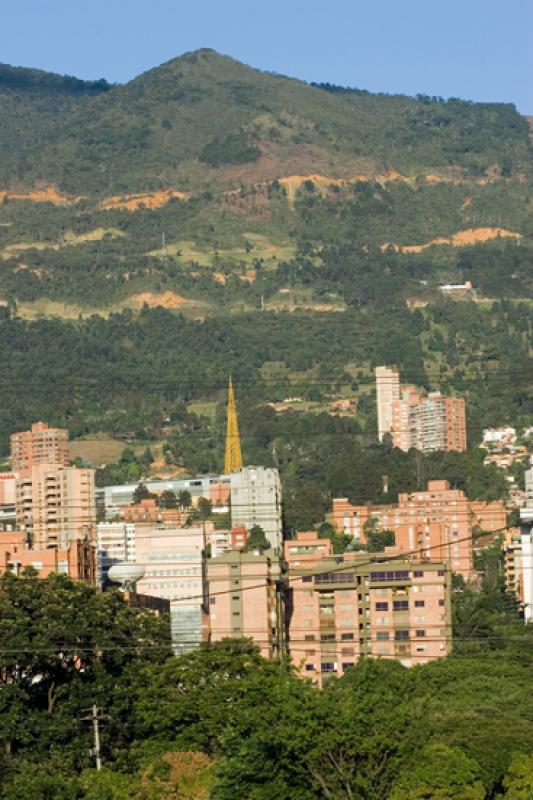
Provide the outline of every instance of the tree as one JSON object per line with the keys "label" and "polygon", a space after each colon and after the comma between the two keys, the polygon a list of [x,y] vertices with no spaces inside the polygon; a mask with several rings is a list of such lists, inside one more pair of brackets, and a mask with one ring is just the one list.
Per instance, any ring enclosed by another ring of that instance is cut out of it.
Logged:
{"label": "tree", "polygon": [[192,502],[191,493],[187,490],[180,490],[178,493],[177,500],[179,508],[183,509],[187,509],[191,507]]}
{"label": "tree", "polygon": [[267,538],[263,528],[258,525],[255,525],[249,529],[249,535],[246,543],[243,549],[244,552],[250,552],[256,550],[263,551],[270,548],[271,544]]}
{"label": "tree", "polygon": [[141,482],[137,486],[133,494],[133,503],[139,503],[145,499],[151,499],[155,497],[147,488],[145,484]]}
{"label": "tree", "polygon": [[507,773],[503,781],[503,785],[505,790],[503,797],[507,800],[530,800],[533,796],[533,756],[530,754],[516,753],[512,758],[508,768]]}
{"label": "tree", "polygon": [[484,800],[486,792],[480,777],[480,770],[475,761],[468,757],[459,749],[449,747],[441,742],[424,746],[416,763],[408,763],[388,799],[391,800]]}
{"label": "tree", "polygon": [[372,530],[367,533],[367,549],[371,552],[381,552],[385,550],[385,547],[392,546],[395,544],[395,532],[387,530],[382,531]]}
{"label": "tree", "polygon": [[169,509],[176,508],[178,504],[178,500],[175,493],[170,490],[164,490],[161,494],[158,499],[158,505],[163,508]]}
{"label": "tree", "polygon": [[212,501],[204,497],[200,497],[196,508],[198,517],[201,521],[205,521],[211,516],[212,512]]}

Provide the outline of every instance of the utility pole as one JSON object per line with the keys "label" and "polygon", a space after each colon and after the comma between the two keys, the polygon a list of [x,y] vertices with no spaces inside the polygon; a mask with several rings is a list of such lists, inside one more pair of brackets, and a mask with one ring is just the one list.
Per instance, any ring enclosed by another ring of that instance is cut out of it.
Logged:
{"label": "utility pole", "polygon": [[97,770],[101,770],[102,766],[101,757],[100,739],[99,728],[99,723],[102,718],[101,713],[102,709],[98,708],[96,704],[92,704],[91,716],[81,718],[92,722],[94,743],[94,747],[90,749],[90,754],[94,756]]}

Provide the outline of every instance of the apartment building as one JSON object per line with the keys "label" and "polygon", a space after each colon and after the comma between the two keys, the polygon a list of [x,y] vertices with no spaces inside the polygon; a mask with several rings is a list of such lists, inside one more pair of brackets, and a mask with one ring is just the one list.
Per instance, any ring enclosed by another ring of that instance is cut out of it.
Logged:
{"label": "apartment building", "polygon": [[387,432],[391,435],[394,446],[406,451],[414,447],[424,452],[443,451],[465,451],[467,446],[466,437],[466,420],[464,399],[444,396],[439,392],[431,392],[427,396],[416,386],[401,386],[398,371],[387,367],[375,367],[379,441]]}
{"label": "apartment building", "polygon": [[268,550],[263,553],[253,552],[230,551],[207,562],[207,574],[209,589],[210,640],[215,643],[227,638],[251,638],[257,643],[264,658],[276,658],[285,651],[285,629],[282,566],[275,550]]}
{"label": "apartment building", "polygon": [[383,366],[379,366],[375,368],[377,403],[378,431],[379,441],[382,441],[385,433],[392,433],[393,427],[392,409],[394,403],[400,400],[400,378],[397,370]]}
{"label": "apartment building", "polygon": [[65,549],[31,549],[27,546],[26,535],[23,531],[5,531],[0,533],[0,573],[9,572],[19,575],[28,567],[38,570],[39,578],[45,578],[52,573],[64,574],[76,580],[82,580],[92,585],[96,585],[96,555],[94,546],[87,540],[72,541]]}
{"label": "apartment building", "polygon": [[15,498],[17,526],[25,532],[29,544],[36,549],[57,548],[65,550],[73,541],[86,539],[93,541],[96,516],[94,474],[94,470],[65,467],[59,464],[37,463],[22,472],[16,481],[16,494]]}
{"label": "apartment building", "polygon": [[462,489],[452,489],[447,481],[429,481],[427,490],[400,494],[397,504],[353,506],[346,498],[334,498],[333,503],[333,523],[337,530],[353,537],[356,541],[366,544],[367,540],[366,530],[369,524],[380,530],[389,530],[395,533],[396,545],[402,552],[409,553],[422,560],[449,560],[453,571],[462,574],[467,581],[473,575],[472,537],[476,526],[489,533],[503,529],[506,523],[506,510],[501,502],[469,501]]}
{"label": "apartment building", "polygon": [[286,617],[288,648],[294,662],[305,676],[321,687],[328,676],[345,674],[364,655],[380,658],[397,659],[407,667],[447,656],[451,648],[451,574],[446,564],[439,562],[414,563],[385,552],[382,561],[371,563],[366,553],[354,552],[333,556],[329,541],[316,538],[314,531],[297,534],[296,540],[285,542],[285,559],[288,565],[289,586],[286,603]]}
{"label": "apartment building", "polygon": [[277,469],[258,467],[245,467],[231,475],[231,515],[232,527],[243,526],[249,530],[256,525],[262,528],[272,548],[276,549],[281,546],[282,538],[282,497],[280,476]]}
{"label": "apartment building", "polygon": [[32,425],[31,430],[22,432],[13,433],[10,438],[11,449],[12,471],[19,472],[30,469],[37,464],[54,464],[67,467],[70,461],[69,446],[69,433],[67,429],[49,428],[48,423],[38,422]]}

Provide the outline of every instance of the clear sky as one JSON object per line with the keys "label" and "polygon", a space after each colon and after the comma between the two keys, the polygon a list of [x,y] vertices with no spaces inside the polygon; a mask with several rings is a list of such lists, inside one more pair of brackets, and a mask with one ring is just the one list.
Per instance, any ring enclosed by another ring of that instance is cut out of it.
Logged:
{"label": "clear sky", "polygon": [[514,102],[522,113],[533,114],[533,0],[328,0],[125,0],[4,0],[0,5],[0,61],[89,78],[105,77],[112,82],[125,82],[141,72],[188,51],[207,46],[257,67],[312,81],[327,81],[376,91],[461,97],[474,100]]}

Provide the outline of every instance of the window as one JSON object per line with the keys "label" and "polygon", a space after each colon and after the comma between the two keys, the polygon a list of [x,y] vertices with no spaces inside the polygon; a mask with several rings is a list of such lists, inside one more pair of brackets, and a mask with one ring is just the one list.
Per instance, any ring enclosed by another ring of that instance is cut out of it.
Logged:
{"label": "window", "polygon": [[395,631],[395,641],[405,641],[409,639],[409,631],[406,629],[399,629]]}
{"label": "window", "polygon": [[215,605],[216,603],[216,598],[214,597],[210,597],[209,601],[210,605]]}
{"label": "window", "polygon": [[441,607],[445,606],[445,599],[439,599],[438,603]]}
{"label": "window", "polygon": [[240,616],[240,611],[234,611],[233,614],[233,616]]}
{"label": "window", "polygon": [[315,639],[315,635],[313,634],[306,634],[304,637],[304,641],[314,641]]}
{"label": "window", "polygon": [[438,570],[437,573],[438,576],[443,577],[445,575],[445,571],[443,570]]}
{"label": "window", "polygon": [[425,601],[423,600],[415,600],[414,602],[414,606],[417,607],[424,607],[425,605]]}
{"label": "window", "polygon": [[403,581],[409,579],[409,571],[389,571],[385,572],[379,571],[381,572],[376,572],[370,573],[370,581]]}
{"label": "window", "polygon": [[388,611],[388,602],[376,602],[375,606],[375,610],[378,611]]}
{"label": "window", "polygon": [[315,665],[311,663],[305,665],[305,671],[314,671],[315,669]]}
{"label": "window", "polygon": [[390,624],[390,620],[388,617],[380,616],[376,617],[375,621],[377,625],[388,625]]}
{"label": "window", "polygon": [[409,607],[408,600],[395,600],[393,603],[393,607],[395,611],[408,610]]}
{"label": "window", "polygon": [[342,633],[341,636],[341,641],[350,641],[354,639],[354,634],[352,633]]}
{"label": "window", "polygon": [[416,650],[417,653],[424,652],[425,652],[425,646],[416,646],[415,650]]}
{"label": "window", "polygon": [[378,642],[379,641],[388,641],[389,639],[389,632],[387,631],[378,631],[376,637]]}
{"label": "window", "polygon": [[422,629],[417,629],[416,632],[416,636],[417,638],[421,638],[425,637],[426,633],[426,631]]}
{"label": "window", "polygon": [[335,663],[333,662],[322,662],[321,667],[321,671],[324,672],[331,672],[335,671]]}
{"label": "window", "polygon": [[355,662],[343,662],[342,667],[343,671],[346,671],[355,667]]}
{"label": "window", "polygon": [[312,576],[307,575],[302,577],[302,582],[312,582]]}
{"label": "window", "polygon": [[413,577],[416,578],[420,578],[424,577],[424,572],[422,571],[414,571],[413,573]]}
{"label": "window", "polygon": [[322,633],[320,638],[322,642],[329,641],[335,641],[335,634],[326,634]]}
{"label": "window", "polygon": [[353,647],[345,647],[341,649],[342,656],[343,655],[354,655],[355,652]]}

